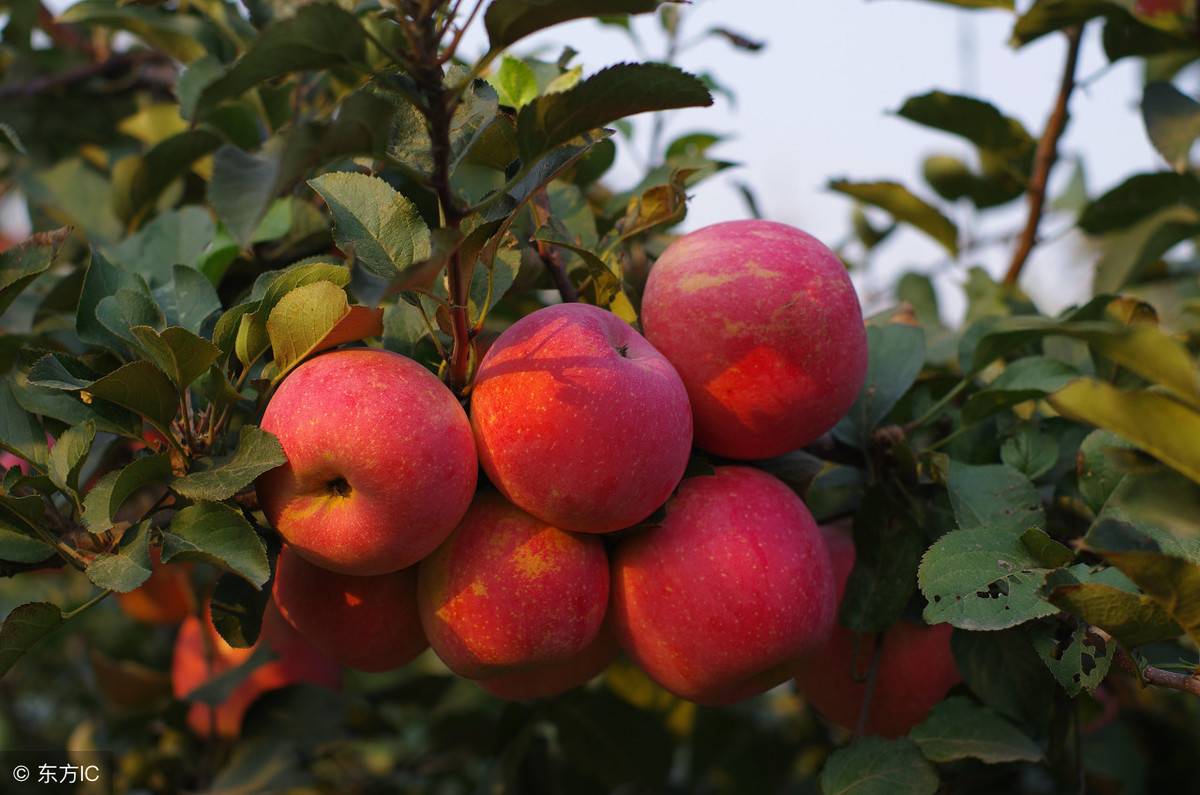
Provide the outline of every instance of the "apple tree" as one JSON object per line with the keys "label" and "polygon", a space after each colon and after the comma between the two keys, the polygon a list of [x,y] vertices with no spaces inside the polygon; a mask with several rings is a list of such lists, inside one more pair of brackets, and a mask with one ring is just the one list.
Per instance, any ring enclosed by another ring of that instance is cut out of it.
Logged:
{"label": "apple tree", "polygon": [[[1200,113],[1182,78],[1200,55],[1197,8],[1180,0],[953,0],[907,4],[913,16],[958,9],[1011,15],[1013,47],[1053,38],[1064,55],[1044,127],[1032,130],[986,99],[937,90],[897,100],[899,117],[972,146],[976,157],[930,156],[917,187],[831,163],[830,201],[853,198],[852,236],[835,250],[766,218],[682,234],[689,197],[731,164],[712,154],[719,137],[695,130],[665,141],[666,117],[737,89],[673,65],[693,37],[687,6],[653,0],[398,0],[382,3],[80,0],[56,16],[38,0],[0,0],[0,198],[26,210],[34,233],[0,249],[0,751],[101,752],[114,792],[897,793],[1173,790],[1196,777],[1200,728],[1200,328],[1196,316],[1200,186],[1190,160]],[[1143,125],[1162,162],[1096,194],[1062,157],[1083,37],[1100,33],[1107,59],[1144,61]],[[968,311],[960,324],[944,319],[928,268],[905,274],[863,319],[848,274],[867,273],[901,226],[929,236],[945,253],[933,269],[963,268]],[[1051,228],[1077,230],[1097,252],[1092,298],[1053,317],[1041,312],[1019,284]],[[585,18],[639,36],[636,15],[657,17],[656,56],[637,63],[579,64],[574,49],[529,55],[527,36]],[[634,185],[613,178],[617,153],[650,143]],[[706,31],[746,59],[763,46],[730,25]],[[1012,233],[981,241],[964,230],[992,216],[1021,218]],[[569,666],[522,664],[570,634]],[[336,457],[371,466],[377,501]],[[999,249],[1009,265],[998,280],[976,264]],[[503,602],[536,578],[539,599]],[[487,47],[468,53],[467,30],[483,29]],[[318,483],[318,498],[297,498],[300,481]]]}

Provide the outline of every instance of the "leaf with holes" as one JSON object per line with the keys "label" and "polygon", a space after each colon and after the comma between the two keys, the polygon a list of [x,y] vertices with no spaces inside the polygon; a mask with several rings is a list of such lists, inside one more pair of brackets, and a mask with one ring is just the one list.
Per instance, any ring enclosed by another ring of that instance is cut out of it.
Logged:
{"label": "leaf with holes", "polygon": [[1074,626],[1056,623],[1048,623],[1031,627],[1030,635],[1033,646],[1050,671],[1069,696],[1074,697],[1084,690],[1092,692],[1101,684],[1108,672],[1116,650],[1115,646],[1086,625]]}

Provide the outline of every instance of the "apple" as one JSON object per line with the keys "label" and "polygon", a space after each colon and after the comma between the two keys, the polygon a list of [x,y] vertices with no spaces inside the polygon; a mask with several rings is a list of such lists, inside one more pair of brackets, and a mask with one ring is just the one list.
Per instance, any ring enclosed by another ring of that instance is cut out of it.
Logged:
{"label": "apple", "polygon": [[829,557],[814,520],[802,501],[782,482],[759,469],[731,466],[715,468],[715,474],[687,478],[667,505],[663,524],[619,541],[612,559],[613,583],[612,621],[621,647],[655,681],[679,697],[702,704],[730,704],[767,690],[789,678],[801,657],[826,639],[834,617],[836,593]]}
{"label": "apple", "polygon": [[417,572],[415,567],[381,575],[359,577],[332,572],[315,566],[293,551],[290,546],[284,546],[278,558],[273,587],[273,597],[281,615],[314,646],[342,665],[361,671],[376,672],[392,670],[410,662],[428,647],[417,610]]}
{"label": "apple", "polygon": [[597,636],[605,615],[609,591],[609,568],[602,542],[596,536],[571,534],[541,521],[492,492],[481,492],[454,533],[419,567],[418,602],[421,621],[432,648],[447,667],[459,675],[474,679],[487,679],[512,672],[566,663],[580,655]]}
{"label": "apple", "polygon": [[685,471],[692,442],[691,414],[684,385],[670,363],[630,326],[611,313],[589,305],[574,303],[543,308],[517,321],[494,342],[479,367],[471,400],[471,417],[482,466],[493,483],[510,501],[552,526],[574,532],[603,533],[623,529],[643,520],[666,501]]}
{"label": "apple", "polygon": [[619,647],[615,637],[606,621],[593,641],[576,655],[563,662],[523,669],[481,680],[479,685],[496,697],[513,701],[525,701],[558,695],[586,684],[605,670],[619,656]]}
{"label": "apple", "polygon": [[270,400],[261,425],[280,439],[288,463],[260,476],[257,487],[260,504],[271,523],[298,554],[324,569],[357,576],[383,575],[413,565],[440,545],[465,513],[475,489],[478,468],[470,425],[464,411],[450,391],[431,373],[412,360],[388,351],[359,348],[326,353],[301,365],[284,380]]}
{"label": "apple", "polygon": [[193,610],[193,595],[189,575],[190,567],[186,564],[173,563],[164,565],[161,561],[159,547],[151,547],[152,574],[140,587],[130,592],[116,594],[117,601],[122,610],[133,619],[149,624],[175,625],[186,620]]}
{"label": "apple", "polygon": [[[950,647],[951,625],[944,624],[932,626],[901,620],[884,633],[865,730],[867,734],[895,737],[904,735],[927,716],[930,711],[961,678]],[[796,679],[798,688],[818,712],[832,722],[850,731],[856,727],[866,691],[865,676],[870,666],[874,649],[873,637],[864,635],[858,643],[854,632],[837,624],[826,643],[800,666]],[[844,527],[822,527],[837,579],[839,603],[855,561],[855,550],[852,538]]]}
{"label": "apple", "polygon": [[29,465],[24,459],[10,452],[4,451],[0,451],[0,470],[6,471],[15,467],[19,469],[22,474],[29,474]]}
{"label": "apple", "polygon": [[199,736],[212,737],[214,728],[217,737],[234,738],[240,733],[243,718],[250,705],[263,693],[295,684],[310,683],[333,689],[340,687],[340,668],[312,646],[280,616],[273,603],[269,603],[264,615],[260,639],[254,648],[239,649],[229,646],[216,631],[206,606],[204,621],[193,615],[184,621],[176,638],[172,666],[172,684],[175,697],[182,699],[211,680],[247,662],[259,644],[267,644],[277,658],[256,668],[216,708],[197,702],[192,704],[187,715],[188,726]]}
{"label": "apple", "polygon": [[706,227],[674,240],[652,267],[643,293],[642,322],[647,338],[674,365],[685,383],[694,414],[696,445],[720,456],[738,459],[758,459],[776,456],[804,446],[831,429],[851,408],[866,378],[867,339],[859,302],[841,260],[816,239],[793,227],[768,221],[734,221]]}
{"label": "apple", "polygon": [[1184,5],[1183,0],[1137,0],[1135,11],[1140,14],[1151,16],[1162,14],[1178,14],[1184,12]]}

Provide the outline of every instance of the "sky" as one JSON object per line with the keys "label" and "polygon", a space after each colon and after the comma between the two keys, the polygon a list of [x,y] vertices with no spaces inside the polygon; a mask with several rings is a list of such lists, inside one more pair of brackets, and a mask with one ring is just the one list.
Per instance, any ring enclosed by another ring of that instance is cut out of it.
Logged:
{"label": "sky", "polygon": [[[700,38],[677,59],[681,68],[710,73],[736,93],[736,103],[718,96],[715,107],[675,112],[663,140],[698,129],[728,136],[711,154],[741,164],[694,189],[685,229],[748,216],[748,209],[733,185],[741,181],[753,187],[764,217],[798,226],[832,246],[849,234],[850,201],[825,189],[829,178],[842,176],[855,180],[898,179],[920,194],[932,195],[919,177],[922,157],[937,152],[970,157],[971,148],[954,138],[907,122],[893,114],[907,97],[938,89],[987,98],[1039,136],[1057,90],[1064,50],[1061,36],[1046,37],[1018,51],[1007,45],[1014,17],[1008,11],[969,11],[920,0],[699,0],[684,10],[684,40]],[[1084,158],[1090,191],[1094,196],[1134,173],[1163,167],[1145,135],[1137,108],[1141,85],[1140,66],[1132,60],[1107,68],[1095,22],[1086,33],[1078,74],[1085,83],[1073,96],[1070,123],[1060,151],[1064,159],[1051,181],[1051,194],[1070,178],[1069,158]],[[1003,272],[1011,252],[1001,247],[949,263],[941,249],[913,230],[901,230],[877,250],[869,270],[853,274],[868,311],[888,305],[890,286],[901,272],[912,269],[934,274],[945,317],[953,321],[964,309],[960,286],[970,265],[982,265],[995,275]],[[1038,248],[1021,283],[1045,311],[1056,311],[1089,295],[1091,254],[1085,241],[1070,233]],[[587,20],[548,30],[518,44],[517,52],[556,57],[563,44],[571,44],[586,72],[640,57],[623,32]],[[721,40],[700,35],[715,25],[728,27],[767,44],[759,53],[740,52]],[[994,214],[980,232],[999,235],[1018,229],[1025,218],[1021,202]],[[649,58],[660,58],[665,41],[654,17],[639,17],[634,24]],[[640,166],[628,143],[624,143],[612,180],[622,188],[636,182]],[[462,54],[481,52],[486,45],[482,25],[476,24],[464,39]],[[645,153],[651,120],[643,116],[633,148]],[[1043,229],[1051,235],[1070,226],[1070,218],[1050,218]],[[956,207],[950,214],[958,221],[971,215]],[[66,8],[67,0],[52,0],[53,9]]]}

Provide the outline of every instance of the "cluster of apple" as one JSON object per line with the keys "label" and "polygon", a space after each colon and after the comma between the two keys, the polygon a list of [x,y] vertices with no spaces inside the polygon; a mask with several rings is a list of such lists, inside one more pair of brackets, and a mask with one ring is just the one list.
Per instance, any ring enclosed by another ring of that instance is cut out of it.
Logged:
{"label": "cluster of apple", "polygon": [[[430,647],[449,669],[505,699],[546,697],[586,683],[623,652],[666,690],[703,705],[737,702],[797,676],[812,701],[834,721],[852,726],[863,694],[852,675],[859,643],[834,620],[841,589],[853,565],[854,545],[843,532],[819,529],[804,503],[787,485],[757,467],[736,464],[793,451],[830,430],[852,405],[866,378],[866,334],[856,294],[840,260],[814,238],[783,224],[749,220],[712,226],[677,239],[652,268],[641,309],[646,338],[610,312],[584,304],[553,305],[524,317],[499,336],[481,361],[470,396],[470,415],[436,377],[412,360],[380,349],[348,349],[321,355],[302,365],[283,382],[266,409],[262,425],[278,437],[289,462],[258,479],[259,503],[284,540],[263,635],[279,656],[263,677],[328,680],[329,670],[288,659],[294,632],[336,663],[364,671],[394,670]],[[900,734],[957,680],[945,631],[912,624],[887,634],[871,730]],[[733,463],[685,479],[693,446]],[[177,658],[176,691],[196,686],[196,676],[181,671]],[[195,647],[203,638],[198,620],[178,642]],[[481,465],[489,484],[476,483]],[[233,659],[248,652],[223,648]]]}

